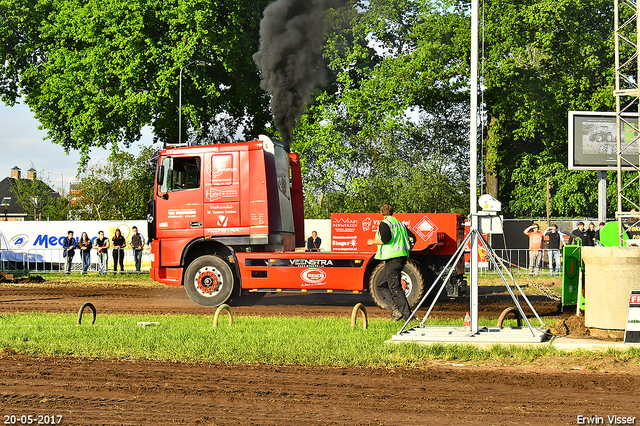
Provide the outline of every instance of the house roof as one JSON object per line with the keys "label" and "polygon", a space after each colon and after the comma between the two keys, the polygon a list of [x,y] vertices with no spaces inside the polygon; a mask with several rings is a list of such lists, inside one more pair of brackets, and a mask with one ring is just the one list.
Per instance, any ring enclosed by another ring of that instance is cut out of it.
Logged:
{"label": "house roof", "polygon": [[[6,214],[13,216],[23,216],[27,214],[18,201],[16,195],[12,192],[11,187],[12,181],[16,180],[10,177],[6,177],[0,181],[0,217],[3,217],[5,214],[5,207],[6,206],[2,205],[5,198],[10,196],[10,201],[9,205],[6,209]],[[59,197],[59,194],[56,193],[55,198]],[[25,179],[21,178],[21,180],[28,180],[30,179]],[[51,190],[52,193],[56,191]],[[50,189],[52,188],[46,186]]]}

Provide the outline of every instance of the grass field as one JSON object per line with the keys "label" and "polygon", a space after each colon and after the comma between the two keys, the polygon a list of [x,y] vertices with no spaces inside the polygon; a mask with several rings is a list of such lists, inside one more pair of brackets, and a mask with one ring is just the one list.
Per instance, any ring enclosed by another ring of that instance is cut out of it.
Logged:
{"label": "grass field", "polygon": [[[0,348],[10,348],[20,353],[42,355],[165,360],[192,362],[196,361],[238,363],[404,367],[423,365],[434,362],[455,362],[524,364],[552,359],[581,359],[583,364],[593,364],[604,357],[615,363],[640,364],[640,350],[610,351],[602,353],[576,352],[569,354],[557,351],[551,347],[527,348],[512,346],[496,346],[483,350],[469,345],[421,345],[409,343],[391,344],[387,340],[400,329],[400,324],[384,319],[371,319],[367,330],[362,330],[360,319],[358,328],[352,330],[348,319],[332,317],[315,318],[236,316],[233,326],[229,326],[226,314],[220,318],[220,327],[213,328],[213,316],[193,315],[99,315],[95,325],[90,325],[86,314],[82,326],[75,325],[77,316],[70,314],[33,313],[0,314]],[[118,276],[46,274],[46,281],[38,286],[70,285],[157,287],[165,287],[149,279],[148,275],[123,274]],[[504,285],[498,277],[481,277],[481,292],[499,293],[504,291]],[[429,320],[425,325],[461,325],[462,318],[448,320]],[[559,278],[540,276],[537,281],[552,287]],[[517,280],[527,293],[535,293],[537,289],[529,287],[525,276]],[[480,319],[480,325],[495,325],[496,318]],[[140,327],[137,322],[159,322],[158,326]],[[545,323],[551,325],[560,319],[545,318]],[[515,320],[506,320],[505,326],[515,325]]]}
{"label": "grass field", "polygon": [[[69,314],[28,313],[4,315],[0,316],[0,348],[10,348],[20,353],[44,355],[165,360],[192,362],[197,361],[235,363],[404,367],[425,365],[433,361],[482,362],[501,360],[505,362],[526,363],[550,357],[612,357],[619,362],[640,362],[640,350],[612,351],[601,354],[578,352],[570,355],[559,352],[549,346],[531,348],[512,346],[496,346],[482,350],[469,345],[445,345],[391,344],[386,341],[399,330],[399,324],[388,320],[372,320],[367,331],[361,328],[351,329],[349,320],[340,318],[243,317],[235,318],[233,325],[229,326],[226,314],[221,316],[218,328],[213,328],[213,316],[181,315],[162,316],[142,315],[100,315],[95,325],[85,324],[75,326],[76,316]],[[461,325],[460,321],[446,320],[429,321],[427,325]],[[495,319],[480,320],[480,325],[495,325]],[[144,327],[138,326],[137,322],[157,322],[160,324]]]}

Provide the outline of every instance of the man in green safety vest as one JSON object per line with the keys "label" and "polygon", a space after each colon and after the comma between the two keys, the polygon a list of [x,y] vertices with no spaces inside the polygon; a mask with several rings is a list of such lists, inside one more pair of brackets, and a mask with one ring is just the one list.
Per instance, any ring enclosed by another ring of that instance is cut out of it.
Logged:
{"label": "man in green safety vest", "polygon": [[392,318],[395,322],[401,319],[408,320],[412,314],[401,283],[401,273],[405,265],[411,249],[410,238],[416,239],[400,221],[393,217],[393,207],[389,204],[383,204],[381,211],[384,218],[380,223],[375,238],[368,240],[368,245],[377,244],[378,248],[375,258],[386,262],[379,281],[375,285],[384,302],[392,312]]}

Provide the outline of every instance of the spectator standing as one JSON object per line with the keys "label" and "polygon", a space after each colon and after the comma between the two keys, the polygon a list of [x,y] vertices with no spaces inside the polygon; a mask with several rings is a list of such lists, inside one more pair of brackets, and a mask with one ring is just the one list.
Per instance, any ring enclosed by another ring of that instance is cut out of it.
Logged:
{"label": "spectator standing", "polygon": [[133,226],[132,231],[133,229],[133,235],[131,238],[131,246],[134,253],[134,257],[136,273],[139,274],[141,267],[142,254],[144,246],[144,237],[138,233],[138,230],[136,226]]}
{"label": "spectator standing", "polygon": [[533,275],[534,269],[537,276],[539,275],[540,265],[542,260],[543,240],[543,234],[539,232],[539,228],[538,224],[534,223],[523,231],[525,235],[529,236],[529,275]]}
{"label": "spectator standing", "polygon": [[108,249],[110,245],[109,239],[105,237],[103,231],[99,231],[98,237],[95,241],[95,247],[97,251],[100,265],[99,274],[103,275],[106,274],[108,268],[107,264],[108,260]]}
{"label": "spectator standing", "polygon": [[316,231],[312,231],[311,237],[308,238],[307,243],[307,251],[315,252],[319,251],[321,243],[321,238],[318,237]]}
{"label": "spectator standing", "polygon": [[82,274],[86,274],[90,265],[90,251],[92,247],[91,239],[89,238],[87,232],[82,232],[78,245],[81,254],[82,266]]}
{"label": "spectator standing", "polygon": [[70,230],[67,237],[63,241],[63,257],[65,257],[65,274],[70,274],[71,270],[72,262],[77,246],[77,242],[73,235],[74,235],[74,232]]}
{"label": "spectator standing", "polygon": [[112,239],[113,254],[114,268],[114,274],[117,273],[117,269],[118,263],[120,266],[120,271],[124,273],[123,261],[124,263],[124,249],[126,244],[125,239],[122,234],[119,228],[114,231],[114,236]]}
{"label": "spectator standing", "polygon": [[596,230],[596,239],[599,243],[601,241],[600,232],[603,228],[604,228],[605,224],[604,222],[600,222],[599,224],[599,228],[600,229]]}
{"label": "spectator standing", "polygon": [[[564,244],[564,239],[558,231],[557,225],[553,224],[546,229],[543,235],[548,237],[548,251],[549,269],[551,276],[556,276],[560,274],[561,268],[561,252],[560,250]],[[554,260],[555,262],[555,269],[554,266]]]}
{"label": "spectator standing", "polygon": [[589,222],[588,228],[585,232],[587,239],[586,243],[583,245],[588,246],[595,246],[596,233],[595,226],[593,222]]}
{"label": "spectator standing", "polygon": [[583,245],[587,245],[586,241],[588,238],[583,222],[578,222],[578,228],[573,231],[572,232],[572,236],[574,240],[580,240],[581,244]]}

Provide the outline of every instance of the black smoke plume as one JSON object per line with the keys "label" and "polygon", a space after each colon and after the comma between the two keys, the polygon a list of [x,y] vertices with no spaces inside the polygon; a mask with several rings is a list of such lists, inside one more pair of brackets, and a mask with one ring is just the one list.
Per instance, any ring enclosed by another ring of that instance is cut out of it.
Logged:
{"label": "black smoke plume", "polygon": [[324,28],[324,12],[326,8],[342,2],[334,0],[279,0],[270,4],[265,10],[260,26],[260,49],[252,56],[261,71],[261,87],[271,95],[271,108],[275,124],[280,133],[283,143],[288,151],[292,141],[292,132],[298,120],[304,112],[314,86],[323,80],[323,74],[321,66],[322,47],[325,39]]}

